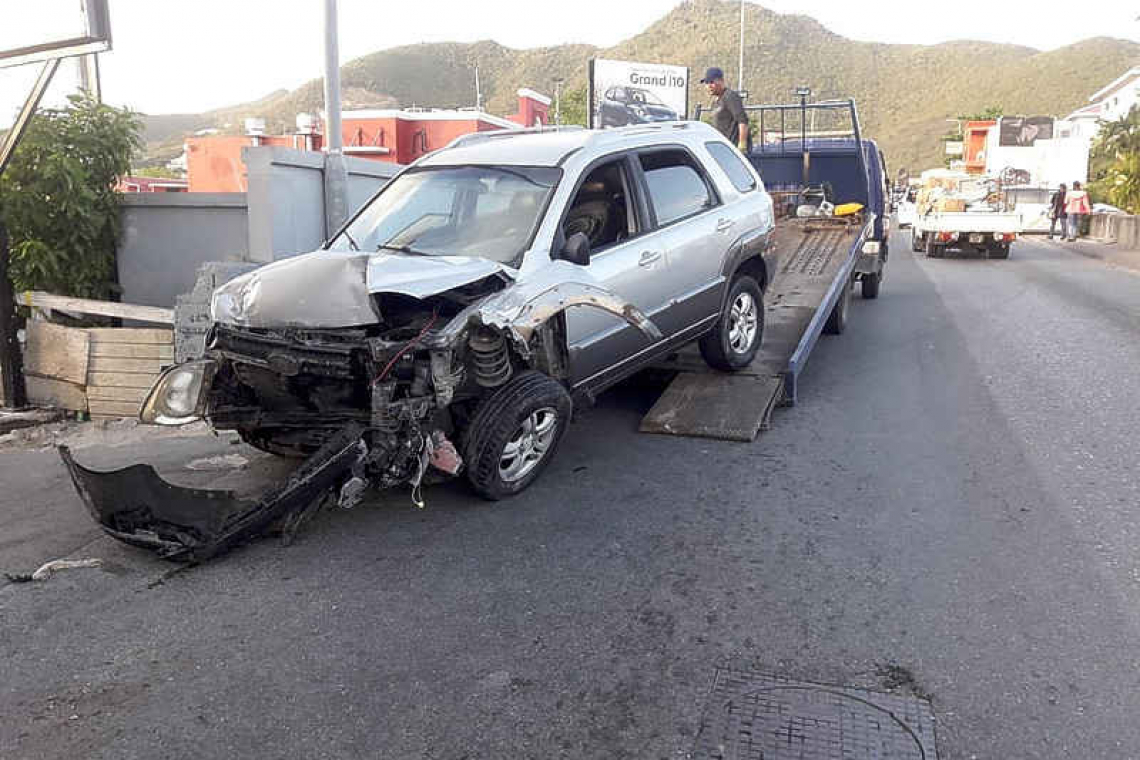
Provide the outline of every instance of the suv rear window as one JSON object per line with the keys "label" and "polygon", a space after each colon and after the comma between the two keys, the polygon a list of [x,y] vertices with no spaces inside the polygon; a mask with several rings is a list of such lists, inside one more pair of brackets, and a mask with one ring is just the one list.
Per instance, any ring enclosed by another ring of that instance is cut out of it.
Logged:
{"label": "suv rear window", "polygon": [[757,184],[755,178],[745,165],[740,155],[728,145],[720,142],[707,142],[706,146],[713,158],[728,176],[734,187],[740,192],[744,193],[755,189]]}
{"label": "suv rear window", "polygon": [[659,226],[663,226],[711,207],[717,203],[704,179],[693,164],[693,159],[683,150],[666,150],[641,155],[640,159]]}

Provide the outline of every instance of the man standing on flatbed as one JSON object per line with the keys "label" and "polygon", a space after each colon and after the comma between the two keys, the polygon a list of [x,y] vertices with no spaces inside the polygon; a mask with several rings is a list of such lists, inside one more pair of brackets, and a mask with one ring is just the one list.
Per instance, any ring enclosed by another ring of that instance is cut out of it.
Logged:
{"label": "man standing on flatbed", "polygon": [[742,151],[746,153],[750,142],[749,123],[740,95],[726,86],[722,69],[718,67],[709,67],[700,82],[707,85],[708,90],[713,99],[711,105],[713,126]]}

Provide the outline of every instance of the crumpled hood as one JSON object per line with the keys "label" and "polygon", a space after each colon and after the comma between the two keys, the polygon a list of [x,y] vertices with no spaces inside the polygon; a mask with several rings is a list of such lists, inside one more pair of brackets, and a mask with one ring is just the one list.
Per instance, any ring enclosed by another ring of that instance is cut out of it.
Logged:
{"label": "crumpled hood", "polygon": [[370,256],[367,267],[367,286],[370,293],[392,292],[419,298],[424,298],[475,282],[498,273],[510,276],[511,270],[506,266],[484,258],[459,256],[419,256],[389,253],[377,253]]}
{"label": "crumpled hood", "polygon": [[284,327],[331,328],[376,324],[380,318],[370,294],[389,292],[424,298],[501,273],[511,277],[511,269],[490,260],[473,257],[434,257],[384,253],[346,252],[319,250],[269,264],[230,281],[215,290],[212,303],[212,316],[215,321],[241,327],[267,328]]}

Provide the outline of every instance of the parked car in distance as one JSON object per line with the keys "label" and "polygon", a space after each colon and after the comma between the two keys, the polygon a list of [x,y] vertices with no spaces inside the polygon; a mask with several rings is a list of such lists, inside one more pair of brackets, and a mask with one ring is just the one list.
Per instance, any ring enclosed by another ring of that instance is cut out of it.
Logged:
{"label": "parked car in distance", "polygon": [[625,86],[615,86],[607,89],[599,105],[599,126],[604,128],[651,122],[676,121],[680,116],[665,104],[650,90]]}

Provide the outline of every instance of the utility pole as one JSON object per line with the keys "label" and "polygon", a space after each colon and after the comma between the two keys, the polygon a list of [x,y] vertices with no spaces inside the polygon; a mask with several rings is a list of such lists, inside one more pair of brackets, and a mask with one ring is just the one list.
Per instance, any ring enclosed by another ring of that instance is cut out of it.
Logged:
{"label": "utility pole", "polygon": [[477,65],[474,70],[475,78],[475,105],[476,111],[481,112],[482,110],[482,99],[479,76],[479,70]]}
{"label": "utility pole", "polygon": [[347,171],[343,154],[343,140],[341,122],[341,95],[339,71],[337,0],[325,0],[324,11],[324,98],[326,111],[324,185],[326,228],[326,236],[330,237],[338,230],[348,217],[347,197]]}
{"label": "utility pole", "polygon": [[745,4],[744,0],[741,0],[740,7],[739,51],[739,70],[737,84],[736,88],[738,92],[744,90],[743,70],[744,62],[744,32]]}
{"label": "utility pole", "polygon": [[555,126],[560,127],[561,125],[560,102],[560,87],[564,80],[565,79],[559,77],[554,79],[555,91]]}

